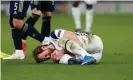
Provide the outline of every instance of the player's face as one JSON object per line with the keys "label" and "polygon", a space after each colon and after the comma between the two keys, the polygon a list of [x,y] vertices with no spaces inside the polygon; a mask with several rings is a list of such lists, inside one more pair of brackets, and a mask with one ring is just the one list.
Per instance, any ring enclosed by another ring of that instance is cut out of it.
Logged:
{"label": "player's face", "polygon": [[41,47],[43,51],[43,52],[38,55],[38,58],[45,61],[46,60],[50,58],[51,57],[51,53],[54,52],[50,49],[46,47],[48,46],[43,46]]}

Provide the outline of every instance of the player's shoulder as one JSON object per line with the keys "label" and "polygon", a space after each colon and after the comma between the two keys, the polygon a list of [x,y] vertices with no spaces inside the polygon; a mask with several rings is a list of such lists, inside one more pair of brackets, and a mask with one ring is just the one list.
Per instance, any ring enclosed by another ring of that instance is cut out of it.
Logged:
{"label": "player's shoulder", "polygon": [[66,30],[61,29],[57,29],[53,31],[52,31],[50,35],[51,38],[56,39],[63,37],[64,31]]}

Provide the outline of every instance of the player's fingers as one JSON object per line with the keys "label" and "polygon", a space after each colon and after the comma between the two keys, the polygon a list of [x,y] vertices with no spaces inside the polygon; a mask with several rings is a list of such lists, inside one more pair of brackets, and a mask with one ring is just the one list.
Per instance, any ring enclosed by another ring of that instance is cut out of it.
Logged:
{"label": "player's fingers", "polygon": [[52,53],[51,54],[51,58],[53,59],[55,54],[57,53],[54,52]]}
{"label": "player's fingers", "polygon": [[55,61],[58,61],[59,59],[57,55],[55,55],[53,56]]}

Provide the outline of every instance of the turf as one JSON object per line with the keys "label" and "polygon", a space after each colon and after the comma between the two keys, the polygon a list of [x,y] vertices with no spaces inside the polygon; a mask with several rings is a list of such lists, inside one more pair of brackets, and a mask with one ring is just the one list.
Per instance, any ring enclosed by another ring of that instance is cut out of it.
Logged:
{"label": "turf", "polygon": [[[32,50],[33,50],[35,46],[40,45],[40,43],[35,40],[31,38],[27,38],[27,46],[28,44],[27,51],[27,55],[25,59],[23,60],[1,60],[1,76],[2,80],[53,80],[133,80],[133,14],[94,14],[94,19],[93,23],[92,32],[98,35],[102,38],[104,46],[103,56],[99,64],[82,66],[80,65],[65,65],[61,64],[53,63],[50,61],[40,64],[36,64],[32,57]],[[14,50],[14,47],[11,35],[11,32],[10,27],[8,21],[9,16],[1,16],[1,50],[6,53],[11,55]],[[75,27],[73,19],[71,15],[69,14],[53,14],[52,21],[52,30],[61,28],[73,31],[75,30]],[[36,27],[40,32],[41,24],[41,19],[36,23]],[[84,18],[83,14],[81,18],[83,27],[85,26],[85,16]]]}

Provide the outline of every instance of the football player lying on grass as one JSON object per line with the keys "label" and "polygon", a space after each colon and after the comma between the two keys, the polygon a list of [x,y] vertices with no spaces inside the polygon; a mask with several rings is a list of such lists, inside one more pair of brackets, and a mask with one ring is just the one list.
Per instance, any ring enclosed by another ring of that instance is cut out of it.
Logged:
{"label": "football player lying on grass", "polygon": [[77,33],[65,30],[59,29],[57,30],[53,30],[55,31],[51,32],[49,39],[49,45],[45,45],[39,46],[38,47],[34,49],[33,54],[35,60],[39,63],[45,61],[50,58],[57,62],[58,61],[59,63],[70,64],[77,63],[83,65],[87,64],[91,64],[99,62],[102,56],[103,46],[102,40],[98,36],[93,34]]}

